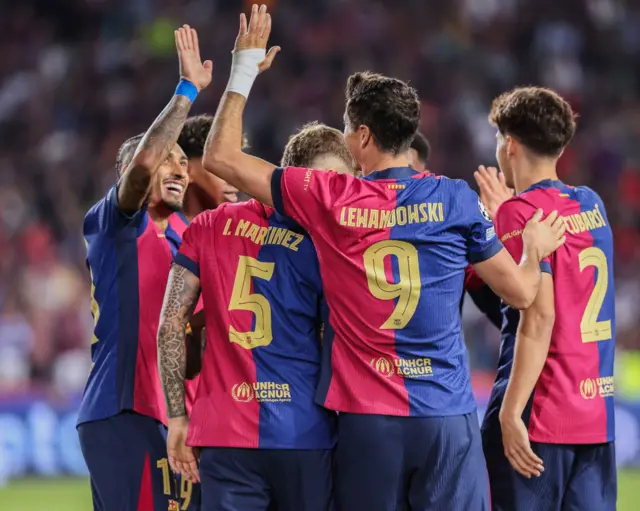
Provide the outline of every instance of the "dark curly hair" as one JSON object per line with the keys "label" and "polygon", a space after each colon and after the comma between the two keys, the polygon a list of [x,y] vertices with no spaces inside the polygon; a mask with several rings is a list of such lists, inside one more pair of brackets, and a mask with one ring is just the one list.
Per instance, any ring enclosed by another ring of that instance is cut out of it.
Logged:
{"label": "dark curly hair", "polygon": [[290,137],[288,142],[284,150],[281,162],[281,166],[285,167],[290,166],[306,168],[310,166],[315,158],[327,154],[332,154],[340,158],[347,164],[349,168],[353,168],[353,159],[345,142],[343,135],[339,130],[317,122],[312,122],[303,126],[300,131]]}
{"label": "dark curly hair", "polygon": [[420,112],[420,103],[416,90],[400,80],[369,72],[358,72],[349,77],[346,88],[346,106],[345,119],[351,129],[356,129],[361,125],[366,125],[370,130],[376,144],[381,150],[395,155],[408,150],[418,127]]}
{"label": "dark curly hair", "polygon": [[[214,118],[210,115],[198,115],[187,119],[178,139],[178,144],[184,151],[188,159],[197,158],[202,157],[206,140],[210,131]],[[243,135],[242,146],[242,150],[249,147],[246,135]]]}
{"label": "dark curly hair", "polygon": [[144,132],[128,139],[120,147],[117,155],[115,169],[118,180],[121,177],[123,168],[130,163],[137,148],[144,136]]}
{"label": "dark curly hair", "polygon": [[538,87],[519,87],[503,94],[494,99],[489,117],[490,123],[497,128],[502,135],[510,135],[516,139],[533,152],[542,156],[557,157],[573,138],[576,128],[576,115],[569,104],[559,95],[550,89]]}

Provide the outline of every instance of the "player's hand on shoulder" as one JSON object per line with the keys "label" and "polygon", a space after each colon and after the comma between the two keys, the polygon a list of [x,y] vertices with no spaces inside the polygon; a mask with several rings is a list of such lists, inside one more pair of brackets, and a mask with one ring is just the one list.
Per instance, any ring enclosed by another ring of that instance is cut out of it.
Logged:
{"label": "player's hand on shoulder", "polygon": [[180,474],[193,483],[200,482],[197,460],[194,449],[186,445],[189,423],[189,419],[185,416],[182,417],[172,418],[168,420],[167,450],[168,458],[171,467],[173,471]]}
{"label": "player's hand on shoulder", "polygon": [[180,66],[180,76],[194,84],[200,92],[212,82],[213,64],[211,60],[207,60],[203,63],[201,59],[198,37],[196,30],[185,24],[174,32],[175,40]]}
{"label": "player's hand on shoulder", "polygon": [[[250,18],[248,22],[245,13],[240,13],[240,23],[239,32],[235,42],[234,52],[257,49],[266,50],[267,45],[271,30],[272,23],[271,16],[267,11],[267,6],[254,4],[252,7]],[[281,49],[278,45],[269,49],[264,60],[258,66],[260,74],[270,68],[277,54]]]}
{"label": "player's hand on shoulder", "polygon": [[543,209],[538,209],[527,223],[522,235],[524,245],[536,248],[540,261],[562,246],[566,240],[565,233],[566,227],[562,216],[558,216],[558,211],[553,211],[542,221],[543,213]]}
{"label": "player's hand on shoulder", "polygon": [[505,455],[512,466],[518,473],[529,479],[533,476],[539,477],[544,470],[543,461],[534,452],[531,447],[527,428],[523,421],[520,417],[509,416],[501,413],[500,418],[504,451]]}
{"label": "player's hand on shoulder", "polygon": [[506,185],[504,174],[494,167],[486,167],[481,165],[475,173],[474,171],[474,177],[479,188],[480,194],[480,198],[492,219],[495,220],[495,215],[500,205],[514,196],[515,191]]}

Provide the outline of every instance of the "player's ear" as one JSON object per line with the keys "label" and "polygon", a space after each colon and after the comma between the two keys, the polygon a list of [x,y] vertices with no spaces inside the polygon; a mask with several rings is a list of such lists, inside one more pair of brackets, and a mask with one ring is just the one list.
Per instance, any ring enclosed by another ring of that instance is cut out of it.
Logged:
{"label": "player's ear", "polygon": [[517,141],[510,135],[506,135],[505,139],[506,153],[507,156],[510,157],[514,155],[516,151]]}
{"label": "player's ear", "polygon": [[372,140],[372,135],[370,130],[367,125],[362,125],[358,128],[360,140],[360,144],[362,149],[366,148]]}

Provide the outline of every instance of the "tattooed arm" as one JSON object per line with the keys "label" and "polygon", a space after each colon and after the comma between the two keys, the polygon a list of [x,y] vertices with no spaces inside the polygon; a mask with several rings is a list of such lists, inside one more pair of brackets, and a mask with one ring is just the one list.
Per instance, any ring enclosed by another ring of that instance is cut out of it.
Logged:
{"label": "tattooed arm", "polygon": [[174,95],[170,102],[156,119],[142,139],[131,161],[127,166],[122,175],[118,184],[118,207],[125,212],[133,212],[139,210],[147,199],[150,189],[152,179],[160,165],[166,160],[175,144],[191,107],[191,101],[184,95]]}
{"label": "tattooed arm", "polygon": [[146,200],[150,190],[152,178],[162,163],[166,160],[176,143],[192,104],[193,98],[186,97],[189,89],[195,87],[198,92],[207,87],[212,79],[212,61],[201,62],[198,39],[196,31],[185,25],[174,32],[180,67],[180,75],[183,81],[190,82],[184,89],[177,88],[176,93],[142,138],[131,161],[124,170],[118,185],[118,201],[120,209],[127,213],[139,210]]}
{"label": "tattooed arm", "polygon": [[167,407],[167,414],[169,419],[186,416],[185,387],[187,356],[186,333],[185,327],[197,303],[200,290],[200,279],[181,265],[174,264],[170,272],[162,309],[157,339],[159,372]]}

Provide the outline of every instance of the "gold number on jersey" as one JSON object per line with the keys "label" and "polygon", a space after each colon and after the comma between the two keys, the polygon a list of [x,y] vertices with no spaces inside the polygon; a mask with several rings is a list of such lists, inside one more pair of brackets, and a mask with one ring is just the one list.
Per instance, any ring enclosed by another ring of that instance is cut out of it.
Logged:
{"label": "gold number on jersey", "polygon": [[[384,329],[402,329],[406,326],[415,313],[421,293],[421,284],[418,255],[417,249],[409,243],[395,240],[386,240],[374,244],[364,252],[364,262],[369,290],[374,297],[381,300],[391,300],[398,298],[397,303],[391,315],[379,328]],[[387,256],[395,256],[397,260],[399,278],[397,283],[388,281],[386,276],[384,263]]]}
{"label": "gold number on jersey", "polygon": [[181,479],[181,485],[180,496],[182,504],[181,509],[183,511],[187,510],[191,501],[193,488],[192,482],[183,477]]}
{"label": "gold number on jersey", "polygon": [[261,346],[269,345],[272,340],[271,306],[264,296],[256,293],[251,293],[252,278],[258,278],[268,281],[272,278],[275,263],[263,262],[247,256],[240,256],[228,311],[238,310],[251,311],[255,316],[255,330],[246,332],[238,332],[233,326],[229,326],[229,338],[230,342],[236,343],[246,349],[251,349]]}
{"label": "gold number on jersey", "polygon": [[169,464],[167,458],[162,458],[157,461],[157,468],[161,469],[162,473],[163,483],[163,493],[166,495],[171,495],[170,472]]}
{"label": "gold number on jersey", "polygon": [[597,272],[595,285],[588,302],[580,323],[582,342],[585,343],[607,340],[612,338],[611,320],[601,321],[597,320],[607,292],[608,284],[608,267],[606,255],[602,250],[596,247],[590,247],[580,252],[579,257],[580,271],[582,272],[586,267],[594,266]]}

